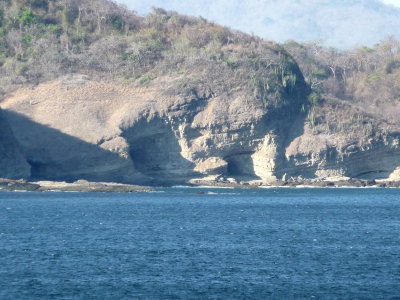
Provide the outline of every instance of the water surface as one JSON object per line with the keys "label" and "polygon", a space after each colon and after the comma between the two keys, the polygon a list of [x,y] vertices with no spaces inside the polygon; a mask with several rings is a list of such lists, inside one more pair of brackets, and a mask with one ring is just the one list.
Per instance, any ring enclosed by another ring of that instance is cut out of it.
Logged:
{"label": "water surface", "polygon": [[0,193],[0,299],[400,299],[400,191],[395,189],[271,189],[257,190],[172,188],[149,194],[32,193]]}

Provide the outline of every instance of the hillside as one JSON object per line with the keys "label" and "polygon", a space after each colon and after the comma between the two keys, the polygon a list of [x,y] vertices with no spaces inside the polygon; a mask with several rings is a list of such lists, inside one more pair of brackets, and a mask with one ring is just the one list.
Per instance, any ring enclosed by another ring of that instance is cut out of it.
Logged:
{"label": "hillside", "polygon": [[[269,0],[204,0],[200,1],[190,0],[183,1],[177,0],[117,0],[144,15],[150,12],[152,7],[162,7],[168,10],[175,10],[183,14],[202,16],[217,23],[271,40],[284,43],[286,40],[307,41],[322,40],[324,45],[346,49],[359,45],[373,46],[386,36],[393,35],[399,40],[400,34],[397,29],[400,25],[400,9],[398,0],[286,0],[275,1]],[[385,4],[391,1],[397,4],[396,6]]]}
{"label": "hillside", "polygon": [[[106,0],[85,1],[15,0],[0,3],[0,80],[3,115],[14,133],[16,146],[31,168],[27,178],[71,181],[79,179],[147,184],[171,184],[199,180],[224,180],[265,183],[288,177],[319,178],[342,176],[365,178],[397,178],[396,168],[400,166],[398,118],[399,56],[397,42],[391,41],[389,51],[386,44],[365,51],[359,60],[350,53],[321,48],[317,45],[292,43],[280,45],[222,27],[200,18],[193,18],[157,9],[146,17],[141,17],[121,6]],[[9,174],[2,170],[0,176],[18,178],[21,173]],[[379,54],[373,64],[370,59]]]}

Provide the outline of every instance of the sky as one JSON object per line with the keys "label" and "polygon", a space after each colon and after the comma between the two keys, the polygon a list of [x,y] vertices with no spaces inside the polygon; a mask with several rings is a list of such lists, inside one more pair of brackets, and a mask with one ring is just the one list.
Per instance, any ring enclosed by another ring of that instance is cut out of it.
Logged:
{"label": "sky", "polygon": [[306,41],[320,40],[326,45],[344,49],[362,45],[372,46],[391,34],[400,40],[400,0],[117,0],[142,15],[149,13],[152,6],[176,11],[183,14],[195,16],[201,16],[211,21],[274,41],[283,42],[287,40]]}
{"label": "sky", "polygon": [[385,4],[390,4],[400,7],[400,0],[384,0],[381,2],[387,3]]}

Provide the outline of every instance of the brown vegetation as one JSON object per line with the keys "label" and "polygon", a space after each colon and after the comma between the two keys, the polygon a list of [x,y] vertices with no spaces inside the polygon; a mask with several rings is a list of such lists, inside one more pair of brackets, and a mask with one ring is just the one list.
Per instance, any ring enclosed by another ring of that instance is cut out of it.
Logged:
{"label": "brown vegetation", "polygon": [[330,48],[323,48],[317,43],[305,43],[301,44],[291,41],[287,42],[284,46],[293,56],[300,66],[303,74],[313,91],[310,96],[310,102],[314,105],[309,114],[309,120],[316,133],[340,133],[349,137],[358,139],[361,143],[371,137],[393,131],[399,131],[400,113],[400,42],[390,37],[371,48],[363,47],[342,51]]}
{"label": "brown vegetation", "polygon": [[[400,43],[392,38],[388,38],[372,48],[362,47],[344,51],[322,47],[317,43],[297,43],[291,40],[282,46],[214,24],[203,19],[184,16],[161,9],[154,9],[147,17],[142,17],[122,6],[107,0],[1,0],[0,5],[0,95],[27,86],[50,80],[69,73],[79,73],[97,77],[118,78],[135,85],[146,85],[156,78],[167,75],[181,78],[174,92],[194,94],[199,97],[222,94],[229,95],[229,91],[241,89],[246,93],[251,93],[266,107],[283,106],[288,99],[297,99],[304,104],[302,110],[308,113],[308,121],[316,133],[342,134],[362,141],[374,136],[399,130],[400,112]],[[299,89],[299,83],[304,86],[304,77],[310,88]],[[300,99],[308,96],[308,103]]]}
{"label": "brown vegetation", "polygon": [[0,85],[4,93],[29,84],[35,85],[67,73],[80,73],[93,76],[112,78],[121,78],[134,84],[147,84],[155,78],[165,75],[181,76],[182,80],[177,89],[202,96],[226,93],[233,89],[242,88],[255,94],[256,98],[263,103],[265,107],[278,107],[291,98],[301,99],[307,91],[294,88],[297,83],[303,84],[304,80],[296,64],[288,53],[279,45],[216,25],[205,20],[180,15],[155,8],[146,18],[139,16],[125,7],[106,0],[81,1],[71,0],[8,0],[1,3],[0,36],[2,43],[0,62]]}

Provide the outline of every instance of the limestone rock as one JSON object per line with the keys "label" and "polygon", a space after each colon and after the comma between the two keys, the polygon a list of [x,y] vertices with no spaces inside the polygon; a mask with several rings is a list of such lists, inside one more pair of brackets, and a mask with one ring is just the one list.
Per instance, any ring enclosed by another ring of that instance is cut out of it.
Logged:
{"label": "limestone rock", "polygon": [[211,175],[226,174],[227,170],[228,163],[224,160],[220,158],[216,157],[211,157],[199,163],[194,167],[194,171],[198,172],[205,175]]}
{"label": "limestone rock", "polygon": [[388,179],[391,181],[400,181],[400,167],[397,167],[390,175]]}
{"label": "limestone rock", "polygon": [[[189,182],[218,182],[218,178],[230,178],[230,183],[241,182],[254,186],[279,182],[295,185],[308,180],[341,177],[366,179],[390,178],[396,181],[399,177],[400,154],[398,139],[395,135],[371,139],[363,145],[332,135],[316,135],[310,130],[300,109],[303,100],[288,97],[282,106],[268,108],[239,89],[225,94],[202,96],[183,93],[173,88],[180,82],[178,78],[160,77],[147,86],[141,86],[114,81],[100,81],[80,75],[71,75],[40,85],[33,89],[22,89],[7,97],[1,103],[5,118],[12,129],[3,129],[3,139],[10,141],[3,144],[3,177],[28,177],[31,165],[31,179],[69,181],[82,180],[164,185]],[[296,179],[290,184],[290,178]],[[16,136],[13,140],[11,132]]]}

